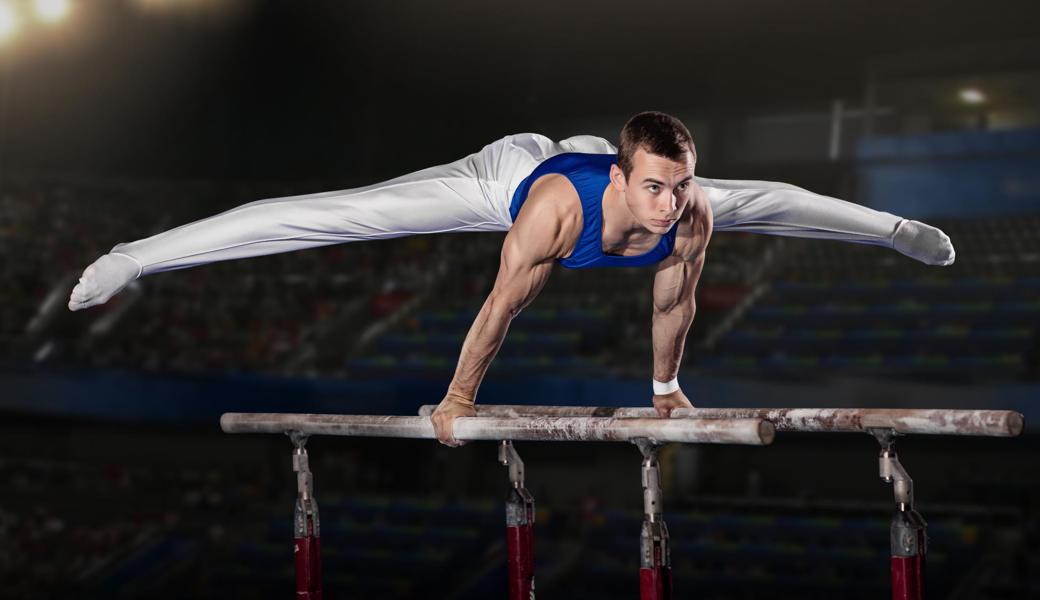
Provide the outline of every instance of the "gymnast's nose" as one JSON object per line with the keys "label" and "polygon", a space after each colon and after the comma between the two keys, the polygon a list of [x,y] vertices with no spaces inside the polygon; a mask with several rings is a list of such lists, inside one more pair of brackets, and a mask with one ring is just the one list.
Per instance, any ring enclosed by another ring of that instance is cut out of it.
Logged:
{"label": "gymnast's nose", "polygon": [[673,189],[673,192],[663,197],[663,201],[659,211],[665,216],[669,216],[674,213],[679,201],[676,193]]}

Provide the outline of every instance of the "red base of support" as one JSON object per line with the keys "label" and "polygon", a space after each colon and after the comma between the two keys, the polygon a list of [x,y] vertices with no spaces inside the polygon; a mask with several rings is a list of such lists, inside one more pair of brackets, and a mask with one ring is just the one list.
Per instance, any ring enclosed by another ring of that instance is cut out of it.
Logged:
{"label": "red base of support", "polygon": [[296,572],[296,592],[295,599],[300,600],[322,600],[321,564],[320,557],[320,539],[312,536],[301,538],[294,538],[294,545]]}
{"label": "red base of support", "polygon": [[640,594],[641,600],[671,600],[673,596],[672,579],[671,567],[658,567],[654,568],[640,568]]}
{"label": "red base of support", "polygon": [[507,526],[507,543],[508,587],[510,600],[534,600],[533,525],[529,523],[518,526]]}
{"label": "red base of support", "polygon": [[891,557],[892,600],[923,600],[923,573],[924,559],[922,555],[908,557]]}

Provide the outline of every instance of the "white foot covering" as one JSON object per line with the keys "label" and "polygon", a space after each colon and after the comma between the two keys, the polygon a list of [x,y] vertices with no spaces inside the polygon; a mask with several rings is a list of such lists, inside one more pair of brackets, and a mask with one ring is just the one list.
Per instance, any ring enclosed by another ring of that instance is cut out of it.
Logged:
{"label": "white foot covering", "polygon": [[138,262],[133,258],[127,255],[118,253],[111,253],[102,256],[92,264],[86,268],[77,285],[73,288],[68,305],[69,309],[74,311],[105,303],[128,284],[139,276],[142,269]]}
{"label": "white foot covering", "polygon": [[898,226],[893,236],[893,248],[903,254],[929,265],[947,266],[953,264],[955,259],[955,251],[950,239],[942,230],[914,220],[904,220]]}
{"label": "white foot covering", "polygon": [[925,264],[946,266],[954,263],[955,253],[950,238],[942,231],[929,225],[835,198],[819,195],[797,187],[776,182],[715,180],[696,177],[698,185],[707,192],[712,207],[715,231],[744,231],[763,234],[831,240],[888,247]]}

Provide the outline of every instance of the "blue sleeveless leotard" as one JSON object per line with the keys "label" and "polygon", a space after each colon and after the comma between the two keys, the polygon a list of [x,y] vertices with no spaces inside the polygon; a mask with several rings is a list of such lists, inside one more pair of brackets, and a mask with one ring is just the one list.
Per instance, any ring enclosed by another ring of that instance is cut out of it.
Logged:
{"label": "blue sleeveless leotard", "polygon": [[659,262],[671,254],[678,227],[675,223],[654,248],[643,254],[632,256],[607,255],[602,250],[601,224],[602,220],[602,196],[609,182],[610,166],[616,163],[616,154],[563,153],[550,157],[538,165],[527,178],[523,180],[514,193],[510,207],[511,218],[515,221],[533,183],[544,174],[555,173],[566,175],[576,189],[582,202],[583,216],[583,228],[575,248],[569,257],[556,260],[564,267],[575,269],[599,267],[618,267],[643,266]]}

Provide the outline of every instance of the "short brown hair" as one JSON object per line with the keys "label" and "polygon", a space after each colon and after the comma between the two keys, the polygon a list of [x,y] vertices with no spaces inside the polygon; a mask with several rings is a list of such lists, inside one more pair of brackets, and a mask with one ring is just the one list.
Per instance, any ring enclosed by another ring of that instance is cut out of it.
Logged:
{"label": "short brown hair", "polygon": [[675,161],[682,161],[686,152],[690,152],[696,161],[696,149],[691,135],[687,127],[678,119],[662,112],[646,111],[635,115],[626,123],[622,130],[618,147],[618,164],[627,179],[633,168],[633,158],[638,148],[642,147],[648,153],[662,156]]}

